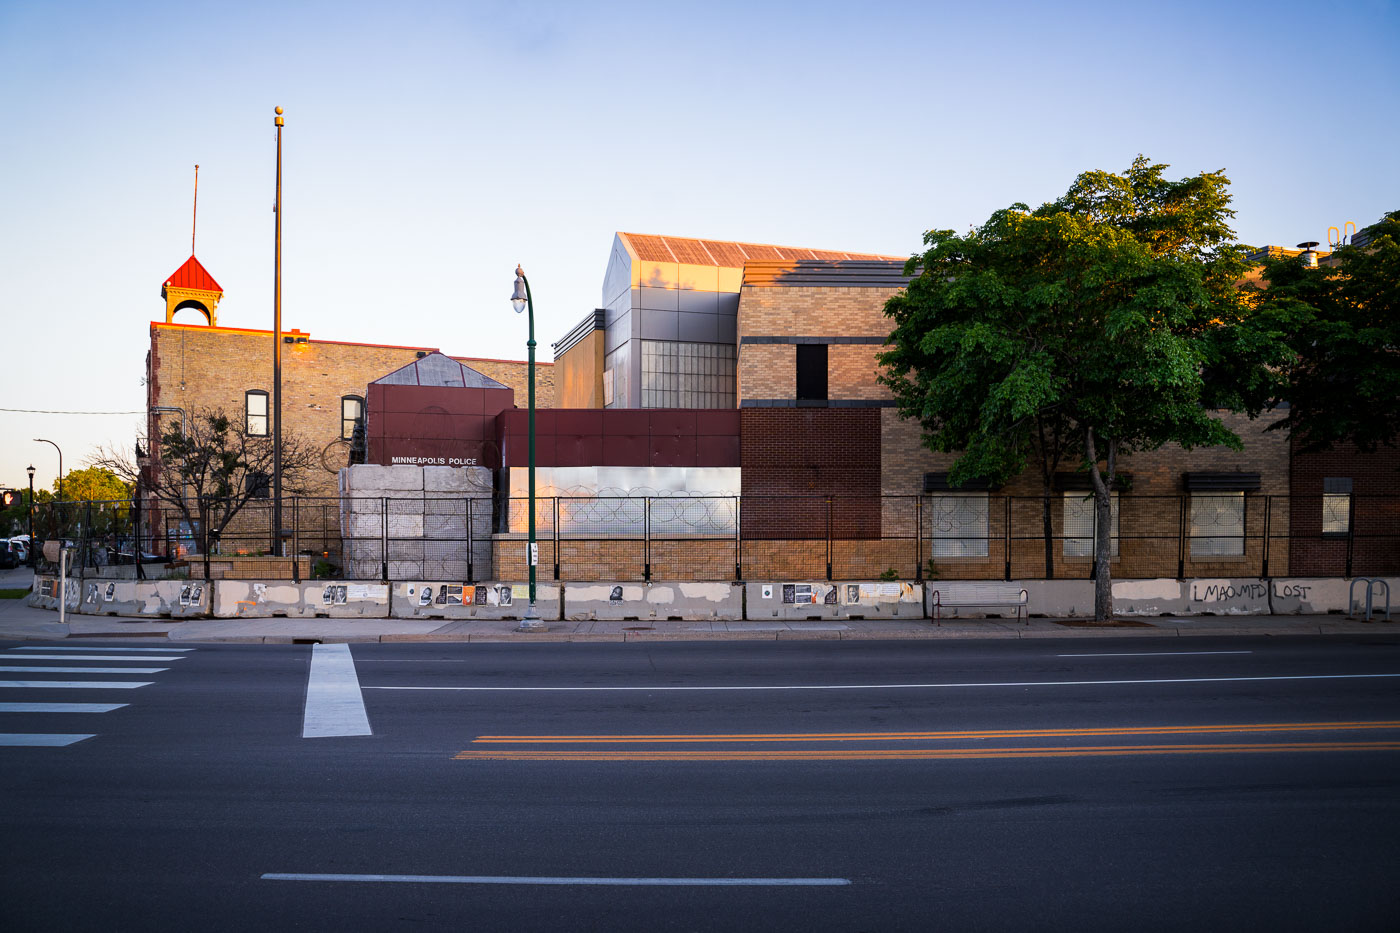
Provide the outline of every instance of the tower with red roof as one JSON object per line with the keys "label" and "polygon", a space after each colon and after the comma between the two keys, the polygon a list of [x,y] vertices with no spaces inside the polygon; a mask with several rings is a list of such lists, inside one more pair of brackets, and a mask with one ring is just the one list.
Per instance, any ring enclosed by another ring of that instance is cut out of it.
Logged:
{"label": "tower with red roof", "polygon": [[166,301],[166,323],[172,323],[175,312],[187,308],[193,308],[203,313],[210,327],[217,325],[216,312],[217,306],[223,295],[223,290],[195,256],[191,255],[179,268],[166,279],[162,287],[161,295]]}

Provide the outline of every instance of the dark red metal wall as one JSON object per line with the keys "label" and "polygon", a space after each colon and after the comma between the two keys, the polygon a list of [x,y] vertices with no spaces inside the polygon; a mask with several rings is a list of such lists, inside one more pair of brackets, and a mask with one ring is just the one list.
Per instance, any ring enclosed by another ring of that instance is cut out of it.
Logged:
{"label": "dark red metal wall", "polygon": [[501,466],[496,431],[496,416],[514,405],[514,391],[508,388],[501,389],[370,384],[366,401],[367,417],[368,462],[387,465],[395,462],[395,458],[423,458],[446,465],[478,465],[493,469]]}
{"label": "dark red metal wall", "polygon": [[[545,466],[740,467],[740,414],[738,410],[673,409],[661,410],[541,409],[536,412],[536,465]],[[528,466],[528,411],[517,408],[501,412],[496,419],[496,433],[500,440],[503,466]]]}

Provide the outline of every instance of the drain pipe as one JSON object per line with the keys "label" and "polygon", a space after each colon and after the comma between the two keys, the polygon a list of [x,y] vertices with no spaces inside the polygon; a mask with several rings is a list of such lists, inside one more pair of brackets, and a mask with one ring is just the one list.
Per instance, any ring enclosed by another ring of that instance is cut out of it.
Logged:
{"label": "drain pipe", "polygon": [[[173,413],[179,413],[181,420],[181,437],[188,437],[187,416],[184,408],[168,406],[153,406],[148,409],[148,414]],[[183,484],[182,493],[182,501],[189,502],[189,484],[187,479]]]}

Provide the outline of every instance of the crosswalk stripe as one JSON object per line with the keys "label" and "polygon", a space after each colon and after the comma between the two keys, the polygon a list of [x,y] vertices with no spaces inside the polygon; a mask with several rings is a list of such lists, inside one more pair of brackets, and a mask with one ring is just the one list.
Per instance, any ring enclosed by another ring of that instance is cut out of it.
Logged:
{"label": "crosswalk stripe", "polygon": [[103,713],[128,706],[130,704],[120,703],[105,704],[101,703],[64,703],[2,702],[0,706],[0,713],[9,712],[54,713]]}
{"label": "crosswalk stripe", "polygon": [[78,646],[20,646],[7,650],[28,651],[61,651],[76,652],[83,651],[106,652],[119,652],[135,650],[146,652],[189,652],[195,650],[191,648],[170,648],[148,647],[143,646],[138,649],[134,649],[130,647],[100,647]]}
{"label": "crosswalk stripe", "polygon": [[58,747],[71,745],[92,737],[96,734],[22,734],[0,733],[0,746]]}
{"label": "crosswalk stripe", "polygon": [[185,660],[183,656],[175,657],[163,656],[129,655],[125,656],[99,655],[0,654],[0,659],[29,661],[36,660],[48,660],[73,661],[85,660],[109,662],[121,661],[146,662],[157,662],[168,663],[179,660]]}
{"label": "crosswalk stripe", "polygon": [[15,672],[36,673],[86,673],[119,674],[127,673],[134,674],[152,674],[167,671],[169,668],[67,667],[21,666],[0,666],[0,672],[11,673]]}
{"label": "crosswalk stripe", "polygon": [[133,689],[149,685],[153,682],[119,681],[61,681],[27,680],[5,681],[0,679],[0,688],[53,689]]}

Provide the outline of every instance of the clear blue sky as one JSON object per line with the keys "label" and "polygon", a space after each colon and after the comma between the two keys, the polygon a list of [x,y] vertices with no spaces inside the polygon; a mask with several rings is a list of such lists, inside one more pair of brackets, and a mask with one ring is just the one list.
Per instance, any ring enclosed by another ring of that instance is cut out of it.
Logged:
{"label": "clear blue sky", "polygon": [[[219,321],[230,326],[271,327],[275,104],[285,106],[284,324],[329,339],[439,346],[451,354],[524,358],[525,324],[507,304],[516,262],[531,276],[542,353],[597,303],[613,231],[627,230],[909,255],[928,227],[964,229],[1015,200],[1036,204],[1060,194],[1080,170],[1125,168],[1139,151],[1170,165],[1173,177],[1224,168],[1232,180],[1241,241],[1290,245],[1350,220],[1364,226],[1400,204],[1400,7],[1395,2],[1301,3],[702,3],[81,3],[0,1],[0,312],[7,351],[2,408],[140,411],[149,321],[163,317],[160,284],[189,254],[192,165],[200,163],[198,256],[226,290]],[[87,417],[0,412],[0,485],[23,486],[30,461],[47,487],[58,472],[53,449],[29,438],[57,440],[70,470],[102,443],[131,443],[141,416]]]}

